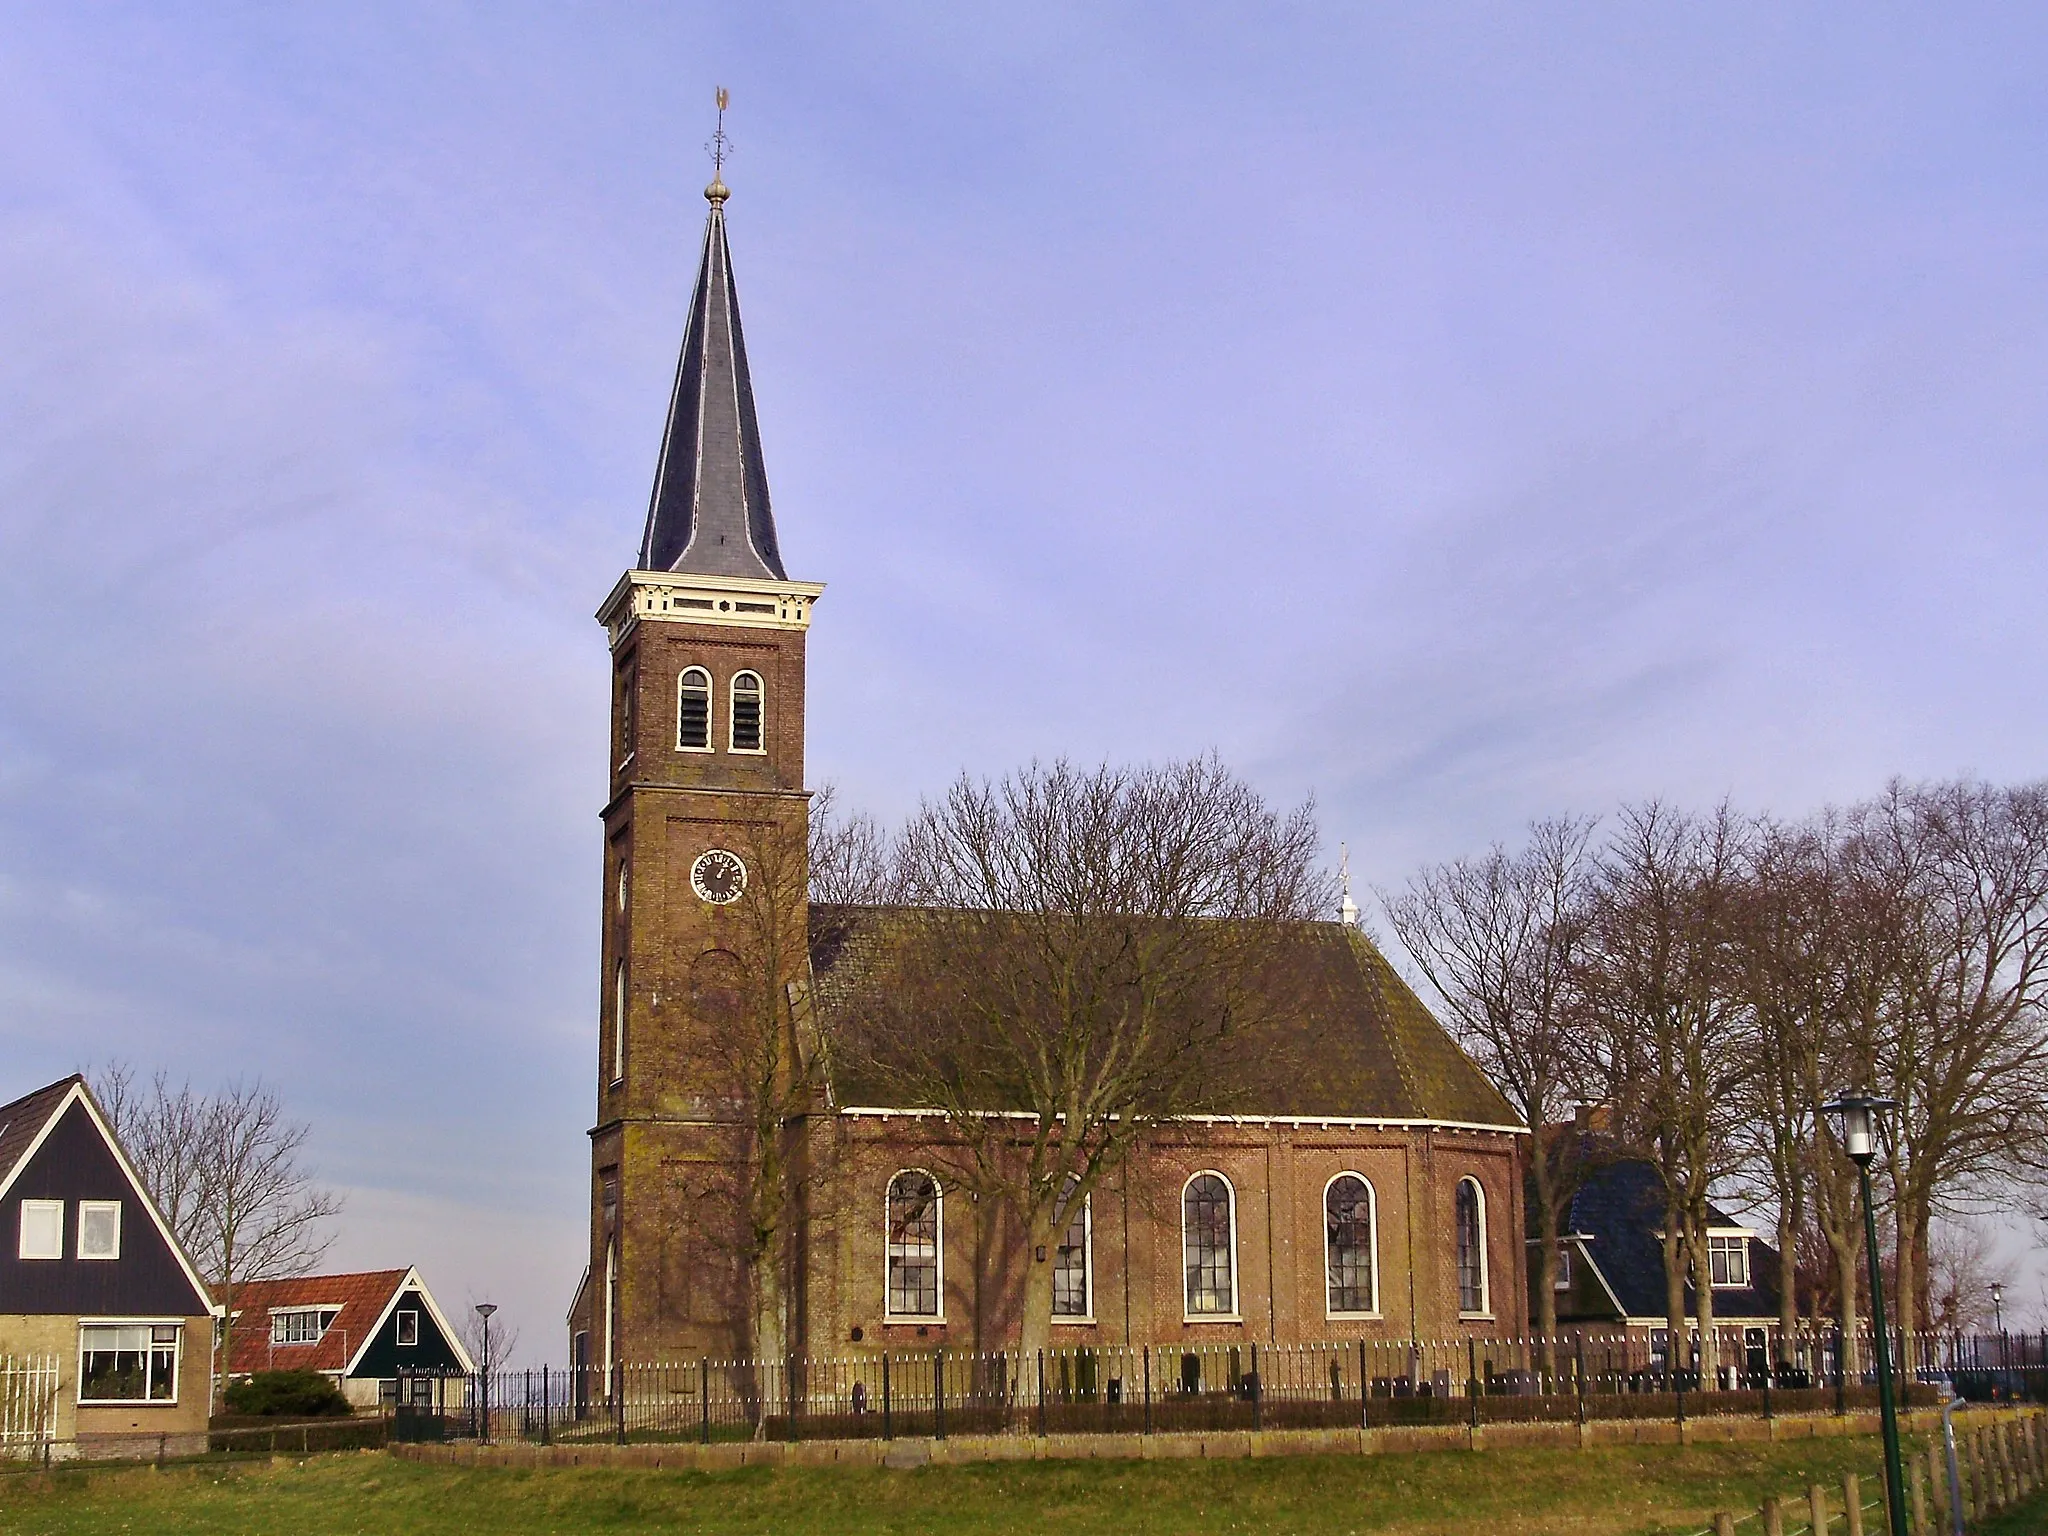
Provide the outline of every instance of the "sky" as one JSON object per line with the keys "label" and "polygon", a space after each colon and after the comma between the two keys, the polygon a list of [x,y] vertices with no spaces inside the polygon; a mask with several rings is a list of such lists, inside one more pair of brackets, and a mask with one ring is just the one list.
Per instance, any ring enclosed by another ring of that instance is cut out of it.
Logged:
{"label": "sky", "polygon": [[[2048,562],[2048,13],[2021,7],[1302,5],[0,4],[0,1097],[114,1058],[207,1085],[260,1074],[312,1128],[308,1159],[346,1198],[335,1265],[418,1265],[446,1305],[496,1298],[529,1359],[557,1359],[583,1249],[595,1064],[607,654],[593,611],[636,552],[702,228],[715,86],[732,92],[729,223],[781,544],[792,578],[826,582],[810,641],[810,780],[889,820],[954,778],[1054,756],[1151,762],[1214,750],[1279,803],[1309,798],[1366,887],[1514,836],[1532,818],[1654,796],[1797,815],[1907,777],[2038,778],[2048,741],[2039,587]],[[2039,1262],[2017,1226],[1999,1240],[2021,1270]]]}

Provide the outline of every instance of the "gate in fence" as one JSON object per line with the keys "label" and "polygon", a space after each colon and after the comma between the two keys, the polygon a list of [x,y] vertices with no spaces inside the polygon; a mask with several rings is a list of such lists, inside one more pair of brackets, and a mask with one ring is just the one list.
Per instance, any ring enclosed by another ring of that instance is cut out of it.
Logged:
{"label": "gate in fence", "polygon": [[59,1386],[59,1364],[56,1357],[0,1357],[0,1456],[43,1458],[56,1438],[56,1409]]}

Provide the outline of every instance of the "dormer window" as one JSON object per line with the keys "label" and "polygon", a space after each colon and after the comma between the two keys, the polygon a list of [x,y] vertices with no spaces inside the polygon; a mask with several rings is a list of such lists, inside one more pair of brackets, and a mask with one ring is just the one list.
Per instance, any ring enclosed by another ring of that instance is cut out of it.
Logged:
{"label": "dormer window", "polygon": [[757,753],[763,751],[764,688],[761,678],[755,672],[743,671],[734,675],[731,685],[731,751]]}
{"label": "dormer window", "polygon": [[677,748],[684,751],[711,751],[711,712],[712,686],[709,673],[701,667],[689,667],[681,673],[678,686],[678,715]]}
{"label": "dormer window", "polygon": [[317,1343],[338,1316],[339,1307],[302,1307],[273,1310],[272,1317],[272,1345],[303,1345]]}

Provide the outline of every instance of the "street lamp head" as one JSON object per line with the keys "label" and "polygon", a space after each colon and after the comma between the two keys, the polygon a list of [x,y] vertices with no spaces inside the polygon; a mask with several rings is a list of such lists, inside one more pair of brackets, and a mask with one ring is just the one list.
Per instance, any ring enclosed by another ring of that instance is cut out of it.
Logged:
{"label": "street lamp head", "polygon": [[1860,1092],[1854,1092],[1822,1107],[1822,1113],[1835,1117],[1838,1121],[1841,1142],[1848,1156],[1861,1167],[1867,1167],[1874,1157],[1881,1112],[1897,1108],[1896,1101],[1872,1097]]}
{"label": "street lamp head", "polygon": [[475,1312],[487,1321],[498,1309],[496,1304],[487,1302],[475,1305]]}

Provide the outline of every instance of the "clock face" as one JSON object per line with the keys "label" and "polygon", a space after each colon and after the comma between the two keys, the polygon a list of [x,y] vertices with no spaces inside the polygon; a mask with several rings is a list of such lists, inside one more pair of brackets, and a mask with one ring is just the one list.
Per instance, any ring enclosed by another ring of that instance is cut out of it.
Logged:
{"label": "clock face", "polygon": [[747,877],[744,862],[736,855],[723,849],[714,849],[701,854],[691,867],[691,886],[695,893],[706,902],[722,905],[735,901],[744,892]]}

